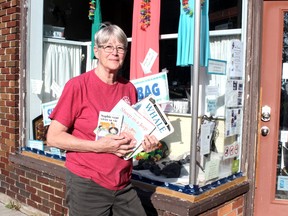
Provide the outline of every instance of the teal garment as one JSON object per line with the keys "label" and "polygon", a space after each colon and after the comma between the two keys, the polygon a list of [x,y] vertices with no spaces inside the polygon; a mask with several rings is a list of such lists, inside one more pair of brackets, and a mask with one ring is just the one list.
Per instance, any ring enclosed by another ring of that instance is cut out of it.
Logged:
{"label": "teal garment", "polygon": [[[193,65],[194,59],[194,24],[195,26],[194,19],[195,21],[194,15],[190,16],[183,10],[182,4],[182,0],[180,0],[180,14],[178,31],[177,48],[177,59],[176,66],[188,66]],[[208,58],[210,58],[210,52],[209,29],[209,15],[208,17],[209,9],[209,0],[205,0],[204,4],[201,8],[201,13],[200,36],[200,66],[208,66]],[[188,4],[190,9],[194,12],[194,0],[189,0]]]}
{"label": "teal garment", "polygon": [[100,26],[100,25],[102,21],[101,11],[100,0],[96,0],[96,7],[94,13],[94,18],[92,22],[91,39],[91,59],[95,58],[94,57],[94,37],[95,33],[99,30]]}

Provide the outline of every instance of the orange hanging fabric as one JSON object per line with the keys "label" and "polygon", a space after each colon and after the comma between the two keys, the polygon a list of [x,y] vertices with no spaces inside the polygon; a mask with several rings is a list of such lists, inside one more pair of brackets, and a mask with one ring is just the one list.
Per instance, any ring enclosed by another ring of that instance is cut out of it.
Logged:
{"label": "orange hanging fabric", "polygon": [[[159,38],[160,16],[160,0],[134,0],[133,17],[132,40],[131,46],[130,77],[131,80],[154,74],[159,73]],[[144,72],[141,65],[143,62],[150,48],[155,51],[158,55],[153,65],[152,66],[151,70]]]}

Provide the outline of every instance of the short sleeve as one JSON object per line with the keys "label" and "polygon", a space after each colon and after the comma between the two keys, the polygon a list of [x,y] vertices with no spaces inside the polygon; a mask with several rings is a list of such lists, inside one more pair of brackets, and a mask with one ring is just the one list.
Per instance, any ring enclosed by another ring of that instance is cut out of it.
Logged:
{"label": "short sleeve", "polygon": [[78,108],[79,103],[80,87],[75,84],[77,83],[72,81],[74,80],[71,80],[67,82],[59,99],[56,106],[48,118],[56,120],[65,126],[69,128],[72,127],[73,123],[74,122],[77,115]]}

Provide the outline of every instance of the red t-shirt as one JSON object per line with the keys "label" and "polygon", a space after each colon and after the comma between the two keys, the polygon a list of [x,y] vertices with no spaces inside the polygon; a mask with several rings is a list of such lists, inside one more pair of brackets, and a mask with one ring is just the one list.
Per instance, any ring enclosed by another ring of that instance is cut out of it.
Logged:
{"label": "red t-shirt", "polygon": [[[132,104],[136,103],[137,97],[136,90],[132,83],[127,81],[122,78],[118,78],[117,83],[113,85],[107,84],[100,80],[93,70],[73,78],[67,82],[60,98],[56,106],[50,116],[50,118],[56,120],[67,127],[73,136],[88,140],[95,140],[95,133],[93,132],[97,126],[99,111],[111,111],[113,107],[117,104],[120,99],[123,99],[129,103]],[[71,151],[66,153],[66,162],[65,164],[68,169],[79,176],[92,179],[98,184],[111,190],[118,190],[124,188],[130,180],[132,169],[132,160],[127,161],[112,154],[107,153],[81,152],[73,152]]]}

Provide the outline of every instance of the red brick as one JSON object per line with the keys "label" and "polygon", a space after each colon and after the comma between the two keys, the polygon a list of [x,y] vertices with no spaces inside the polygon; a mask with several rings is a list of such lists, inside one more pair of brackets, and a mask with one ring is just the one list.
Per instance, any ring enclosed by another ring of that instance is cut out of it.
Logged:
{"label": "red brick", "polygon": [[[1,44],[1,48],[5,48],[10,47],[9,45],[11,44],[8,42],[2,42]],[[8,59],[9,61],[9,58],[4,58],[4,56],[1,56],[1,59],[2,61],[6,59],[7,60]],[[5,56],[7,56],[6,54]]]}
{"label": "red brick", "polygon": [[16,197],[16,193],[10,190],[9,191],[8,189],[6,194],[12,198],[15,199]]}
{"label": "red brick", "polygon": [[48,184],[49,183],[49,179],[39,176],[38,175],[37,180],[41,183]]}
{"label": "red brick", "polygon": [[7,40],[9,41],[19,39],[19,35],[17,34],[10,34],[8,35],[7,36]]}
{"label": "red brick", "polygon": [[233,209],[237,209],[238,207],[243,206],[244,202],[244,201],[243,197],[241,197],[239,198],[232,203],[232,207]]}
{"label": "red brick", "polygon": [[62,212],[58,212],[52,209],[51,211],[51,215],[56,216],[63,216],[63,213]]}
{"label": "red brick", "polygon": [[10,186],[10,190],[14,192],[16,193],[14,194],[18,194],[19,192],[19,188],[15,187],[17,186],[11,185]]}
{"label": "red brick", "polygon": [[12,0],[11,3],[11,7],[15,7],[15,6],[19,7],[19,0]]}
{"label": "red brick", "polygon": [[46,185],[42,185],[42,189],[47,192],[51,194],[54,194],[54,189],[50,187],[49,187]]}
{"label": "red brick", "polygon": [[13,8],[8,8],[7,10],[7,14],[13,14],[20,11],[19,10],[19,9],[15,7]]}
{"label": "red brick", "polygon": [[23,196],[19,194],[17,194],[16,197],[16,199],[22,203],[26,203],[26,198]]}
{"label": "red brick", "polygon": [[37,203],[35,201],[28,199],[27,200],[27,205],[32,206],[32,207],[37,209],[38,207]]}
{"label": "red brick", "polygon": [[7,1],[2,4],[2,9],[5,9],[10,8],[10,2],[7,2]]}
{"label": "red brick", "polygon": [[[50,213],[50,208],[47,207],[43,205],[38,205],[38,207],[37,208],[41,211],[47,213],[47,214]],[[49,214],[52,215],[54,216],[54,214]]]}
{"label": "red brick", "polygon": [[50,195],[50,201],[52,201],[60,205],[62,204],[62,199],[61,198]]}
{"label": "red brick", "polygon": [[66,208],[61,205],[55,204],[55,210],[58,212],[60,212],[64,213],[68,210]]}
{"label": "red brick", "polygon": [[36,194],[37,190],[33,187],[29,186],[31,185],[26,185],[26,190],[32,194]]}
{"label": "red brick", "polygon": [[0,10],[0,17],[2,17],[6,15],[6,10]]}
{"label": "red brick", "polygon": [[64,191],[56,190],[55,191],[55,195],[59,196],[60,197],[65,197],[65,192]]}
{"label": "red brick", "polygon": [[236,211],[235,210],[227,214],[227,216],[237,216]]}
{"label": "red brick", "polygon": [[15,184],[15,180],[10,178],[11,177],[6,177],[5,180],[8,184],[13,185]]}
{"label": "red brick", "polygon": [[243,207],[245,206],[240,206],[242,207],[238,207],[237,210],[237,215],[242,215],[243,213]]}
{"label": "red brick", "polygon": [[232,204],[230,203],[228,204],[227,204],[221,207],[218,211],[218,215],[225,215],[231,212],[232,210]]}
{"label": "red brick", "polygon": [[34,202],[41,203],[42,202],[42,198],[37,195],[33,194],[31,194],[31,200],[36,201]]}
{"label": "red brick", "polygon": [[[8,158],[4,157],[2,159],[1,157],[1,162],[4,162],[6,164],[10,163],[9,162]],[[11,177],[10,174],[9,176]]]}

